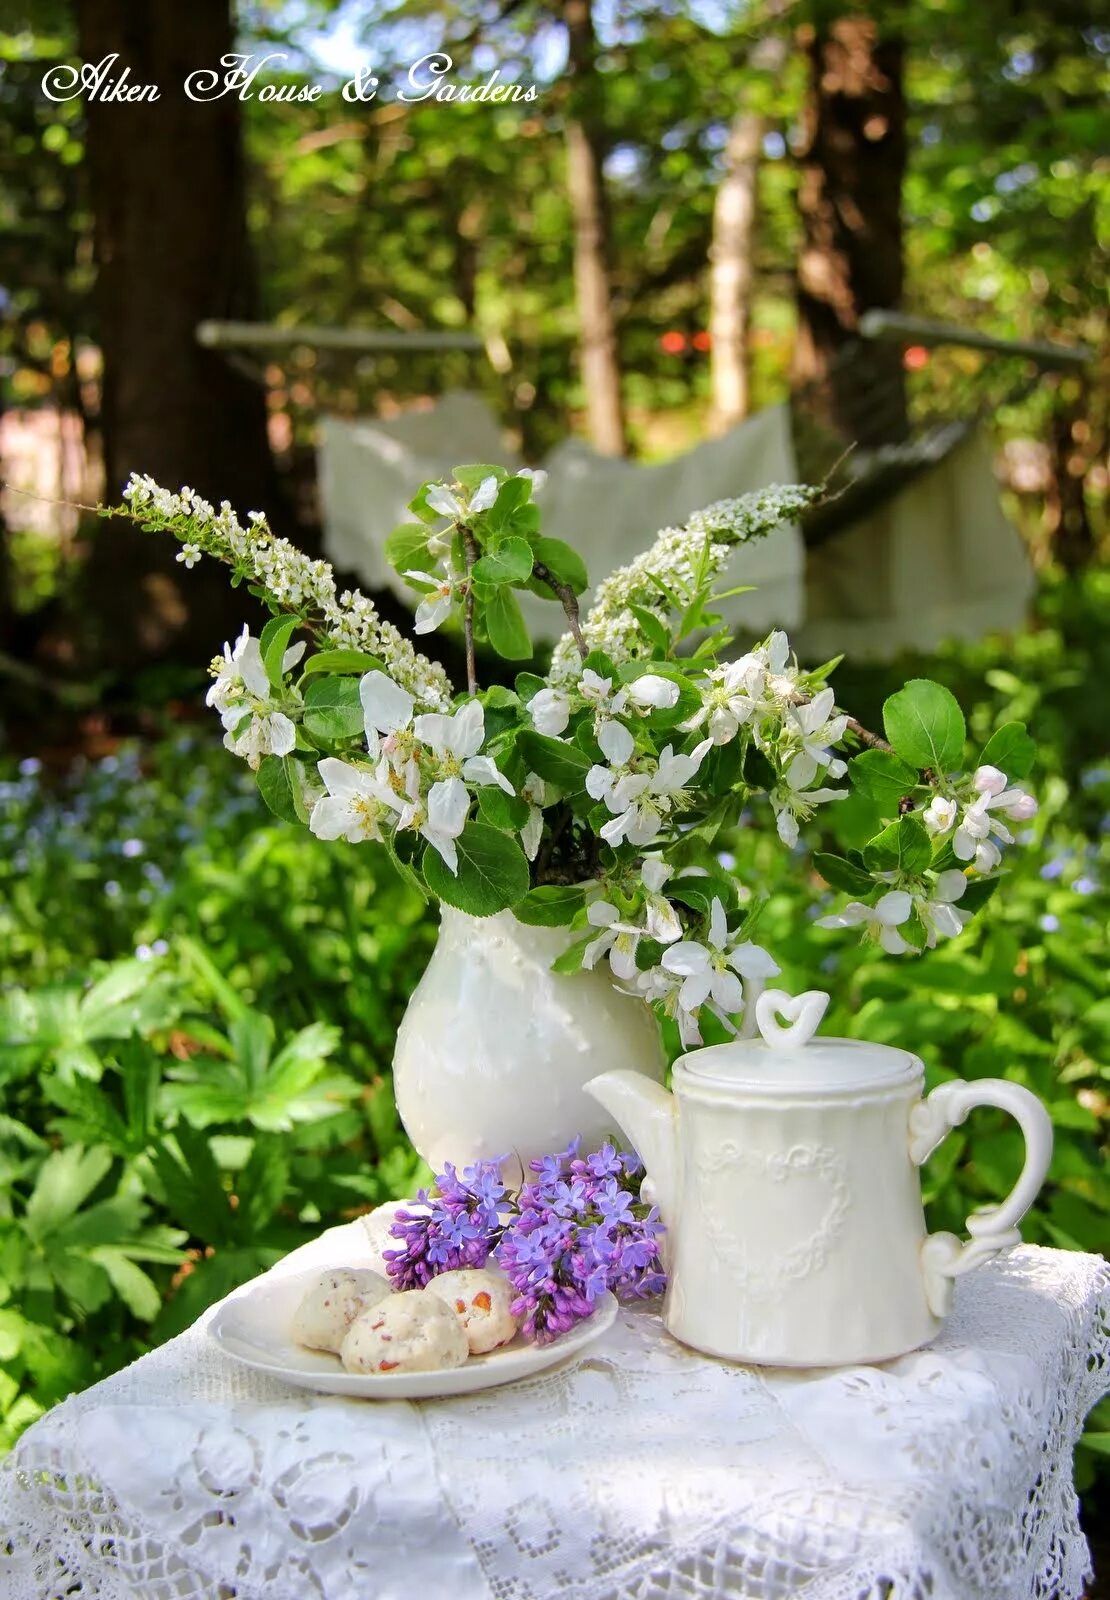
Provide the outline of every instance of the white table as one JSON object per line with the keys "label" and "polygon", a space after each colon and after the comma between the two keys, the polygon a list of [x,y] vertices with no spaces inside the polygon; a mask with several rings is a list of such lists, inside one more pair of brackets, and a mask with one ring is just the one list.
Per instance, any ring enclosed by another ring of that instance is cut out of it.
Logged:
{"label": "white table", "polygon": [[[0,1469],[0,1597],[16,1600],[384,1600],[788,1600],[1078,1600],[1088,1573],[1088,1550],[1077,1524],[1071,1453],[1087,1410],[1110,1385],[1110,1270],[1096,1257],[1024,1247],[961,1280],[956,1310],[935,1346],[880,1367],[806,1373],[748,1369],[701,1358],[670,1340],[652,1309],[628,1310],[580,1362],[496,1392],[419,1404],[354,1401],[293,1391],[233,1363],[208,1341],[203,1324],[40,1419]],[[273,1270],[376,1259],[359,1223],[330,1231]]]}

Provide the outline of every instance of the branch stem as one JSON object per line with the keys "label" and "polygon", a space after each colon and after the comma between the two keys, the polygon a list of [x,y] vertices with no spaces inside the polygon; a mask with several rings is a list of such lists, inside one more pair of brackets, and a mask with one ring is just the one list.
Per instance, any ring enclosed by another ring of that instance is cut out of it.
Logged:
{"label": "branch stem", "polygon": [[464,524],[460,529],[463,541],[467,574],[467,587],[464,610],[464,632],[468,693],[472,696],[476,694],[478,689],[476,665],[474,629],[474,607],[475,601],[472,575],[472,570],[478,558],[478,547],[472,531]]}
{"label": "branch stem", "polygon": [[571,586],[557,579],[547,566],[541,562],[535,562],[533,569],[533,576],[552,590],[562,605],[567,618],[568,626],[582,660],[586,659],[589,652],[581,630],[579,607],[576,594]]}
{"label": "branch stem", "polygon": [[892,747],[886,740],[866,728],[856,719],[850,716],[847,720],[847,726],[866,747],[893,754]]}

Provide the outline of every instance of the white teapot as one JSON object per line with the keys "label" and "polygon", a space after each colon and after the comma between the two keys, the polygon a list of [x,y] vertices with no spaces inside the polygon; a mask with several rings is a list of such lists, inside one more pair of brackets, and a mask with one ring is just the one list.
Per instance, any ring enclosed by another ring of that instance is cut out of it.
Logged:
{"label": "white teapot", "polygon": [[[669,1284],[664,1309],[666,1326],[681,1342],[726,1359],[771,1365],[818,1366],[873,1362],[898,1356],[931,1340],[952,1305],[955,1278],[1020,1240],[1017,1226],[1044,1181],[1052,1153],[1052,1125],[1040,1100],[1022,1087],[1000,1079],[944,1082],[924,1099],[922,1060],[902,1050],[849,1039],[812,1039],[830,998],[817,990],[795,997],[770,989],[754,1005],[761,1039],[741,1039],[687,1053],[673,1067],[674,1094],[638,1074],[614,1070],[592,1080],[586,1088],[614,1117],[645,1161],[645,1197],[657,1203],[664,1223]],[[1026,1159],[1021,1176],[1005,1203],[968,1218],[969,1244],[948,1233],[925,1234],[918,1168],[944,1137],[976,1105],[998,1106],[1016,1117],[1025,1135]]]}

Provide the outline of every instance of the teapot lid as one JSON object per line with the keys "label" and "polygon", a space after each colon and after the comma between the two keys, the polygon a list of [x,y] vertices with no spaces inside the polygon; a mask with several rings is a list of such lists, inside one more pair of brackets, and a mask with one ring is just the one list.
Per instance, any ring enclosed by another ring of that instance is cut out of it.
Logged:
{"label": "teapot lid", "polygon": [[766,990],[755,1003],[755,1022],[761,1037],[738,1039],[690,1052],[676,1064],[686,1074],[706,1083],[767,1094],[835,1094],[889,1088],[917,1081],[923,1069],[919,1059],[907,1051],[850,1038],[812,1038],[830,1000],[827,993],[812,990],[794,997],[780,990]]}

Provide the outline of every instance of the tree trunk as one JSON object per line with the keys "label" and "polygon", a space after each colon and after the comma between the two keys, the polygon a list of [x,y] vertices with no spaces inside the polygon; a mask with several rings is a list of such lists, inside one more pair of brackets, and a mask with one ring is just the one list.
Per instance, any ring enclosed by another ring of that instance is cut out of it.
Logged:
{"label": "tree trunk", "polygon": [[880,36],[873,18],[850,16],[800,32],[810,68],[798,200],[803,233],[797,272],[798,332],[794,364],[795,381],[821,389],[829,424],[847,440],[869,444],[904,436],[906,427],[905,390],[900,348],[875,344],[857,370],[836,358],[856,336],[861,315],[871,308],[897,309],[903,294],[902,188],[907,156],[902,43],[898,38]]}
{"label": "tree trunk", "polygon": [[710,253],[710,309],[712,420],[713,432],[723,432],[746,417],[750,404],[748,345],[753,284],[759,160],[765,124],[763,116],[741,111],[732,123],[725,156],[725,173],[715,195]]}
{"label": "tree trunk", "polygon": [[[229,0],[192,0],[182,5],[140,5],[131,0],[75,0],[81,57],[95,63],[118,51],[113,75],[129,66],[131,83],[158,85],[161,97],[154,103],[87,102],[88,157],[97,261],[96,308],[104,371],[102,415],[108,500],[116,498],[131,471],[147,472],[168,488],[189,484],[217,504],[225,498],[240,511],[274,504],[276,478],[267,442],[264,396],[259,386],[196,343],[196,325],[204,319],[255,316],[255,280],[247,240],[239,99],[234,94],[195,104],[183,92],[186,75],[218,64],[235,47]],[[189,573],[176,563],[174,542],[114,522],[100,525],[87,569],[87,609],[100,630],[99,659],[118,668],[172,655],[191,660],[210,655],[249,605],[210,562]]]}
{"label": "tree trunk", "polygon": [[593,445],[602,455],[621,456],[626,450],[617,335],[611,297],[609,220],[602,168],[604,140],[597,104],[596,44],[590,0],[564,0],[563,17],[568,30],[571,103],[566,126],[567,181],[574,226],[574,266],[579,325],[581,374],[586,396],[590,434]]}

